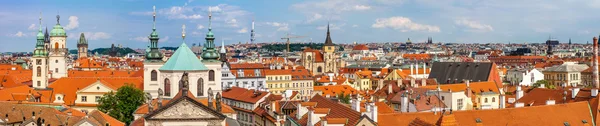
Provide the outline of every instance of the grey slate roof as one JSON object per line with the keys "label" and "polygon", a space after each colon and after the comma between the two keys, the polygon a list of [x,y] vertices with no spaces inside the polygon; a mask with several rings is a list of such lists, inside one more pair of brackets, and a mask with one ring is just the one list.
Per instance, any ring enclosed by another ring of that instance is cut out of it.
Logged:
{"label": "grey slate roof", "polygon": [[[487,81],[491,71],[492,63],[488,62],[434,62],[432,66],[431,72],[428,79],[436,79],[439,84],[444,84],[459,83],[466,79],[466,80],[470,80],[474,82],[481,81]],[[458,83],[453,81],[458,80]],[[449,79],[452,81],[448,82],[448,80]]]}
{"label": "grey slate roof", "polygon": [[544,72],[580,72],[585,70],[589,68],[589,66],[582,64],[562,64],[562,65],[550,67],[545,69]]}

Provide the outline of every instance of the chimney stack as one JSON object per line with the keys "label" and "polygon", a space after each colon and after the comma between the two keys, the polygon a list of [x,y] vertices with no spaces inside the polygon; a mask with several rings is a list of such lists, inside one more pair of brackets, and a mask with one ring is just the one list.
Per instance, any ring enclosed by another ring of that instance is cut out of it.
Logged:
{"label": "chimney stack", "polygon": [[598,39],[599,38],[595,37],[593,39],[593,65],[592,63],[593,71],[593,85],[594,87],[592,89],[592,97],[596,97],[598,93],[599,83],[600,79],[599,81],[598,73],[599,75],[598,66]]}

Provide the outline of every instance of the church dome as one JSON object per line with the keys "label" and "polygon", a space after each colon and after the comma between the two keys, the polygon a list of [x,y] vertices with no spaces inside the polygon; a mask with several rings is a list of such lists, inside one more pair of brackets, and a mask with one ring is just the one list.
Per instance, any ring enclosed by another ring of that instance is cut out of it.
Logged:
{"label": "church dome", "polygon": [[60,18],[61,17],[57,15],[57,23],[53,28],[50,33],[50,36],[66,36],[66,33],[62,26],[61,26],[59,22]]}

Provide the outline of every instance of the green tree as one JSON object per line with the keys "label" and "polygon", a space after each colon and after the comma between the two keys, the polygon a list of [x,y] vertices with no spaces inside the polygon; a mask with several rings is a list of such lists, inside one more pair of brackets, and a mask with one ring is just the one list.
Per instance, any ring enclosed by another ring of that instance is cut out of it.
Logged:
{"label": "green tree", "polygon": [[134,87],[134,86],[130,84],[126,84],[126,85],[119,88],[116,93],[112,92],[107,93],[103,95],[99,101],[98,110],[99,110],[124,123],[128,124],[132,122],[134,118],[132,114],[137,108],[145,102],[145,96],[143,91]]}
{"label": "green tree", "polygon": [[537,81],[533,84],[534,89],[535,88],[537,88],[541,86],[542,85],[544,85],[545,88],[551,89],[555,89],[557,87],[554,85],[548,84],[550,83],[546,80],[539,80]]}
{"label": "green tree", "polygon": [[342,103],[346,104],[350,104],[350,101],[351,99],[349,94],[347,95],[342,94],[344,93],[339,93],[337,96],[338,100]]}

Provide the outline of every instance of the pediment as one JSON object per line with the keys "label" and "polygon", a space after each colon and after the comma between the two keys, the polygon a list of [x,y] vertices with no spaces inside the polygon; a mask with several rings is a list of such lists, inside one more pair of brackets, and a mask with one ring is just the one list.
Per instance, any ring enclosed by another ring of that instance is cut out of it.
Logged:
{"label": "pediment", "polygon": [[146,119],[149,120],[221,120],[225,119],[225,116],[190,98],[182,98],[173,103],[167,105],[152,112],[147,115]]}

